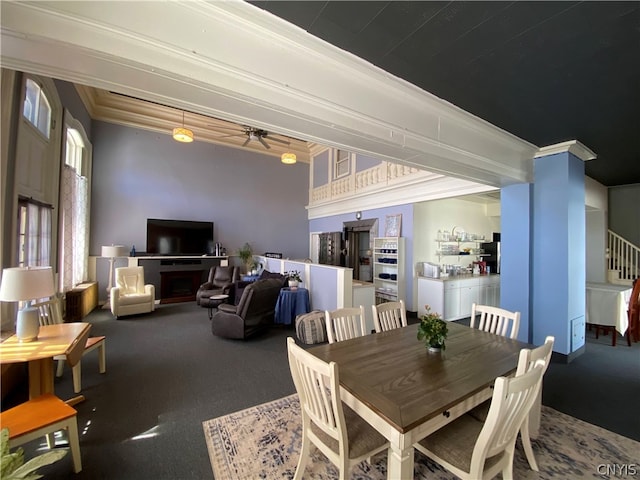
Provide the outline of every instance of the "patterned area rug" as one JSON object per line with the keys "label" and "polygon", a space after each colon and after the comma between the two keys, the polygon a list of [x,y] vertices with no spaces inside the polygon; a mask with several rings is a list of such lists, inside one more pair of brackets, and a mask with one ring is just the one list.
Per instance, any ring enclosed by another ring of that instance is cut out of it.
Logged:
{"label": "patterned area rug", "polygon": [[[281,479],[293,478],[298,459],[301,442],[301,426],[300,407],[298,398],[296,394],[224,416],[203,422],[204,431],[215,480],[258,479]],[[610,475],[606,475],[606,468],[624,464],[637,466],[640,443],[543,406],[542,411],[540,436],[531,442],[541,472],[531,471],[518,440],[514,463],[514,478],[520,479],[625,478],[625,474]],[[314,447],[313,460],[307,464],[304,478],[318,480],[337,479],[337,469]],[[458,478],[416,451],[414,474],[416,479],[434,479],[446,480]],[[386,454],[380,454],[373,458],[373,464],[362,463],[353,469],[351,478],[361,480],[384,480],[386,476]]]}

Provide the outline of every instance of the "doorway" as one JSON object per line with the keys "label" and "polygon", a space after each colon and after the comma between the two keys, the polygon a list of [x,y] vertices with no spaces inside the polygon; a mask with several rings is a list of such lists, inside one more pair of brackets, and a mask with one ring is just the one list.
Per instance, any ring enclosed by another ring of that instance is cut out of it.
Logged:
{"label": "doorway", "polygon": [[378,227],[378,219],[366,219],[364,220],[345,222],[343,224],[343,233],[345,248],[345,267],[353,268],[353,279],[369,282],[373,281],[372,260],[372,249],[373,239],[377,235]]}

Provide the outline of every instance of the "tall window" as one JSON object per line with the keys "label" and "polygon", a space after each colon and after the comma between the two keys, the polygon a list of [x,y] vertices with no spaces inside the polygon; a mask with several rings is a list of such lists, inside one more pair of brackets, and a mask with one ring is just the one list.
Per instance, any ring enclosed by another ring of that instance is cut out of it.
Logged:
{"label": "tall window", "polygon": [[23,116],[48,139],[50,137],[51,115],[51,106],[45,94],[40,86],[32,79],[26,79],[25,98],[23,108]]}
{"label": "tall window", "polygon": [[68,126],[66,130],[65,159],[62,176],[61,195],[60,242],[61,257],[60,274],[62,290],[68,290],[87,279],[88,271],[88,225],[89,203],[88,180],[86,176],[88,156],[83,137],[79,130]]}
{"label": "tall window", "polygon": [[337,179],[349,174],[349,163],[350,155],[348,151],[341,150],[337,150],[336,153],[334,165],[334,179]]}
{"label": "tall window", "polygon": [[18,206],[18,266],[51,266],[51,214],[52,210],[50,206],[37,203],[27,199],[20,199]]}

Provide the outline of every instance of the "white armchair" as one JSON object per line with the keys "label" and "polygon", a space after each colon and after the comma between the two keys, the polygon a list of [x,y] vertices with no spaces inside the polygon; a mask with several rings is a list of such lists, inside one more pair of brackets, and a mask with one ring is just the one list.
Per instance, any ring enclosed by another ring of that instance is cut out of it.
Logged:
{"label": "white armchair", "polygon": [[153,285],[144,283],[144,267],[121,267],[115,269],[116,282],[116,286],[111,289],[110,296],[111,312],[117,318],[128,315],[151,312],[155,310],[155,288]]}

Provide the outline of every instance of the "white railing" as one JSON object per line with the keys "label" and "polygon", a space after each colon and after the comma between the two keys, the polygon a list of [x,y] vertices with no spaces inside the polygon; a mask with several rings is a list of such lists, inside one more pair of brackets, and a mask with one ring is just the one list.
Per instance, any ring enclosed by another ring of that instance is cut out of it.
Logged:
{"label": "white railing", "polygon": [[640,248],[608,229],[608,260],[609,280],[614,283],[620,283],[631,284],[634,278],[640,277]]}

